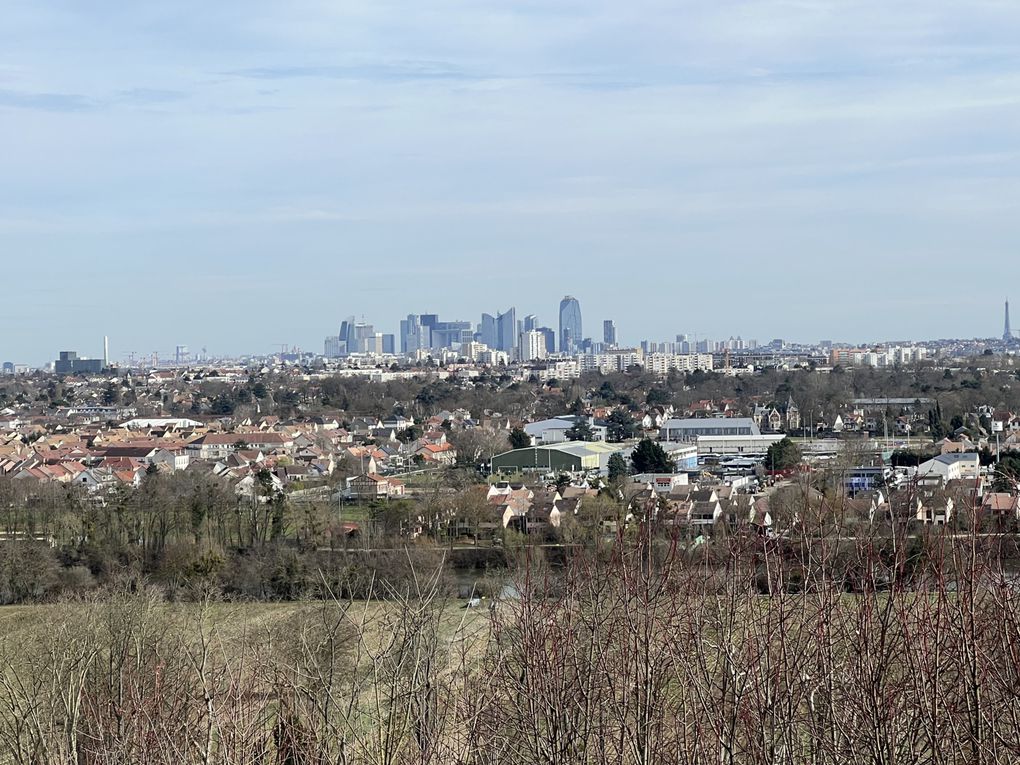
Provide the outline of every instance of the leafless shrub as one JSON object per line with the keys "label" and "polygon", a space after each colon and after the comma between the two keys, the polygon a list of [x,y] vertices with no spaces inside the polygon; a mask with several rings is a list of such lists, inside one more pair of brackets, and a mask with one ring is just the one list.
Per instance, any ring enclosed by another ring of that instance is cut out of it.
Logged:
{"label": "leafless shrub", "polygon": [[445,598],[441,565],[423,569],[408,560],[406,577],[366,589],[379,597],[358,600],[335,574],[323,578],[319,602],[274,606],[258,618],[239,617],[249,605],[168,604],[155,592],[126,586],[48,608],[35,627],[14,627],[0,648],[0,759],[21,765],[133,763],[227,765],[238,763],[437,765],[726,763],[994,764],[1020,762],[1020,593],[997,536],[943,531],[918,535],[901,524],[847,537],[807,534],[785,539],[736,534],[714,545],[688,546],[643,529],[609,551],[577,552],[565,565],[531,564],[524,553],[516,580],[486,611],[458,610]]}

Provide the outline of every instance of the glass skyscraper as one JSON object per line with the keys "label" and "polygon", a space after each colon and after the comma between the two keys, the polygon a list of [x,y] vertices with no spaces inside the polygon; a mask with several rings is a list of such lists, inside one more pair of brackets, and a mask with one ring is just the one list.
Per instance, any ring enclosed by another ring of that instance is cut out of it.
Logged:
{"label": "glass skyscraper", "polygon": [[603,339],[605,344],[609,346],[615,346],[617,342],[616,333],[616,327],[613,320],[605,320],[603,323]]}
{"label": "glass skyscraper", "polygon": [[560,301],[559,314],[559,352],[564,353],[574,353],[579,346],[583,338],[581,312],[578,300],[571,296],[566,296]]}
{"label": "glass skyscraper", "polygon": [[517,344],[518,329],[517,325],[515,308],[511,307],[506,312],[498,314],[496,318],[497,349],[505,352],[512,353]]}

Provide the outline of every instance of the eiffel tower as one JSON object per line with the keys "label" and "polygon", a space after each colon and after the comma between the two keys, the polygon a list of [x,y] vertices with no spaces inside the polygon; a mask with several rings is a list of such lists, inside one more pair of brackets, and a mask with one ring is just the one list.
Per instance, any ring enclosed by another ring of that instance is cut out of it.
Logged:
{"label": "eiffel tower", "polygon": [[1008,298],[1005,303],[1005,319],[1004,326],[1003,341],[1008,344],[1013,342],[1014,338],[1011,330]]}

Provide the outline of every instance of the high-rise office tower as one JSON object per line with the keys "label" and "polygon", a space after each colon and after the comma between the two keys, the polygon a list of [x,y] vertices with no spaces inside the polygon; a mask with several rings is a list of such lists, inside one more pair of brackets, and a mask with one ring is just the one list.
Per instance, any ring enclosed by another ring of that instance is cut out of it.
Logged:
{"label": "high-rise office tower", "polygon": [[409,314],[406,319],[400,321],[400,351],[404,354],[414,354],[419,350],[431,348],[431,331],[429,327],[423,325],[419,315]]}
{"label": "high-rise office tower", "polygon": [[515,308],[511,307],[506,311],[497,315],[496,320],[496,328],[497,340],[496,349],[510,353],[512,353],[517,344],[517,338],[518,332]]}
{"label": "high-rise office tower", "polygon": [[374,346],[375,331],[373,326],[362,322],[355,322],[354,317],[350,318],[342,323],[339,336],[342,355],[370,352],[370,348]]}
{"label": "high-rise office tower", "polygon": [[525,316],[523,320],[522,331],[527,332],[535,330],[538,328],[538,323],[537,316],[533,314],[530,314]]}
{"label": "high-rise office tower", "polygon": [[603,340],[606,345],[613,346],[617,345],[616,328],[614,320],[605,320],[603,323]]}
{"label": "high-rise office tower", "polygon": [[484,312],[481,317],[481,322],[479,326],[479,341],[487,346],[491,349],[496,349],[498,340],[496,317]]}
{"label": "high-rise office tower", "polygon": [[341,343],[338,336],[329,336],[325,338],[324,345],[324,354],[326,358],[337,358],[341,356]]}
{"label": "high-rise office tower", "polygon": [[345,356],[356,351],[354,343],[354,332],[355,316],[350,316],[341,323],[338,334],[339,348],[339,356]]}
{"label": "high-rise office tower", "polygon": [[566,296],[560,301],[559,314],[559,332],[560,338],[559,349],[561,353],[573,353],[583,338],[581,312],[578,300],[571,296]]}

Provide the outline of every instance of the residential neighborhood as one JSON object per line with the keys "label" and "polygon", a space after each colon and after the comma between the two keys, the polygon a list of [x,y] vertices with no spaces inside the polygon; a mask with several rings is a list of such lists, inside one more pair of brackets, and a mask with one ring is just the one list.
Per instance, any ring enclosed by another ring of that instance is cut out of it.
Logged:
{"label": "residential neighborhood", "polygon": [[[957,526],[1016,517],[1016,482],[998,471],[1002,456],[1020,448],[1020,402],[1004,398],[996,380],[1014,378],[1011,367],[987,368],[918,362],[908,379],[899,367],[887,371],[860,394],[844,392],[847,373],[778,364],[738,375],[694,370],[662,376],[639,366],[607,374],[592,370],[571,381],[526,375],[528,366],[477,367],[469,376],[458,365],[410,367],[389,381],[270,360],[258,366],[185,366],[167,370],[110,369],[102,373],[11,375],[0,379],[0,476],[31,496],[35,486],[58,485],[102,507],[117,502],[155,475],[211,482],[243,503],[288,501],[292,508],[310,505],[354,528],[382,528],[399,508],[404,517],[394,528],[411,538],[454,539],[473,544],[499,544],[510,530],[538,544],[565,539],[608,537],[645,521],[696,540],[747,532],[777,537],[795,533],[804,516],[784,507],[792,486],[809,485],[821,509],[859,524],[903,518],[920,527]],[[452,500],[437,514],[436,497],[452,497],[472,484],[487,487],[486,502],[460,518]],[[884,395],[909,381],[925,395]]]}

